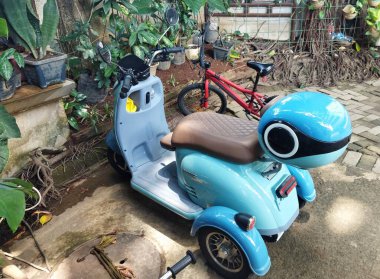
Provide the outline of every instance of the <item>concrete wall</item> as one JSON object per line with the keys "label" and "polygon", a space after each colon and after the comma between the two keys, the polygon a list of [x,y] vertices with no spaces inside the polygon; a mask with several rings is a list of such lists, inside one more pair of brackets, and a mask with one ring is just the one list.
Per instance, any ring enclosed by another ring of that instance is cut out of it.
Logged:
{"label": "concrete wall", "polygon": [[67,119],[62,102],[57,100],[57,101],[39,106],[27,111],[20,112],[14,115],[17,123],[21,132],[21,139],[11,139],[8,141],[8,145],[10,152],[10,157],[7,165],[3,173],[4,176],[11,176],[18,172],[29,160],[29,153],[39,147],[58,147],[63,145],[69,137],[70,131],[68,125]]}
{"label": "concrete wall", "polygon": [[[221,14],[215,14],[212,18],[212,20],[218,22],[221,31],[225,31],[228,33],[233,33],[238,30],[242,33],[248,33],[251,37],[254,36],[257,38],[272,40],[276,40],[285,41],[290,39],[291,35],[291,21],[292,7],[288,6],[263,5],[257,4],[257,6],[241,6],[231,7],[228,9],[229,15]],[[272,17],[267,16],[272,14]]]}
{"label": "concrete wall", "polygon": [[[232,33],[238,30],[243,33],[247,33],[251,36],[257,35],[256,38],[285,41],[290,39],[291,31],[291,18],[289,17],[272,18],[268,17],[218,17],[219,26],[221,31],[225,30],[229,33]],[[257,32],[259,28],[261,29],[258,33]]]}

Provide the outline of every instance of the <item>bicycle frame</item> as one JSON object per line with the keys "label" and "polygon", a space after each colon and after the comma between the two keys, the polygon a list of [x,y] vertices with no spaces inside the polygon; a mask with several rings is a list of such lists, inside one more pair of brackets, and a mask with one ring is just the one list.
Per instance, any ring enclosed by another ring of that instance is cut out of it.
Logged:
{"label": "bicycle frame", "polygon": [[[206,108],[208,108],[209,89],[209,85],[210,81],[214,82],[217,86],[221,88],[224,92],[236,101],[239,105],[243,107],[245,111],[250,113],[258,117],[260,117],[259,113],[264,104],[261,99],[265,96],[255,91],[255,88],[252,90],[244,88],[225,78],[217,74],[209,69],[205,69],[205,76],[204,80],[205,84],[205,96],[204,94],[205,101],[202,105]],[[251,97],[248,104],[236,93],[230,87],[234,88],[244,94],[250,95]],[[258,107],[254,107],[254,103],[256,100]]]}

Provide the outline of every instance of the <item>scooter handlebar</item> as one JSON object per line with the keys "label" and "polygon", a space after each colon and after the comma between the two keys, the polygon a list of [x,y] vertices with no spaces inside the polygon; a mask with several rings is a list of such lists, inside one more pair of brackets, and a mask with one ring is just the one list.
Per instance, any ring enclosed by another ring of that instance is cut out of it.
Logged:
{"label": "scooter handlebar", "polygon": [[176,278],[176,275],[189,265],[191,264],[195,264],[196,263],[196,259],[194,255],[191,251],[187,251],[186,253],[187,255],[174,265],[172,267],[168,267],[167,270],[169,271],[160,278],[161,279],[166,278],[164,279],[171,278]]}
{"label": "scooter handlebar", "polygon": [[168,53],[175,53],[184,52],[184,47],[172,47],[170,48],[165,48],[165,51]]}
{"label": "scooter handlebar", "polygon": [[123,99],[127,97],[128,95],[128,93],[132,85],[132,81],[133,79],[132,75],[129,74],[124,77],[124,79],[123,86],[120,93],[120,98]]}

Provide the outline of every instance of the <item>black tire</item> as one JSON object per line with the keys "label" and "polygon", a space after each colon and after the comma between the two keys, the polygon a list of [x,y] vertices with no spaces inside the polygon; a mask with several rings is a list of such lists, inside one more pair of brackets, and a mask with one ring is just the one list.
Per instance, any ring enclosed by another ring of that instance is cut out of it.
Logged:
{"label": "black tire", "polygon": [[306,205],[307,201],[303,199],[299,196],[297,194],[299,206],[299,209],[301,209]]}
{"label": "black tire", "polygon": [[[177,100],[179,109],[184,116],[188,115],[197,111],[204,111],[205,109],[201,107],[201,103],[205,100],[203,99],[205,84],[203,83],[196,83],[185,87],[179,94]],[[209,85],[209,91],[210,95],[209,98],[209,107],[206,111],[214,111],[218,113],[225,113],[227,106],[227,101],[225,96],[221,90],[213,85]],[[212,104],[210,104],[210,99],[212,99]]]}
{"label": "black tire", "polygon": [[114,151],[110,148],[108,148],[107,151],[107,157],[110,164],[116,171],[117,172],[124,177],[129,178],[130,178],[131,174],[131,173],[122,155]]}
{"label": "black tire", "polygon": [[275,96],[271,96],[265,99],[264,101],[264,105],[268,104],[268,103],[277,97],[279,96],[277,95],[273,95]]}
{"label": "black tire", "polygon": [[[248,277],[252,273],[245,255],[240,247],[229,235],[222,231],[215,228],[207,227],[201,229],[198,233],[198,240],[200,248],[208,264],[219,274],[225,278],[232,279],[243,279]],[[228,256],[228,252],[234,251],[235,255]],[[230,259],[220,257],[219,254]],[[221,247],[223,243],[225,247]]]}

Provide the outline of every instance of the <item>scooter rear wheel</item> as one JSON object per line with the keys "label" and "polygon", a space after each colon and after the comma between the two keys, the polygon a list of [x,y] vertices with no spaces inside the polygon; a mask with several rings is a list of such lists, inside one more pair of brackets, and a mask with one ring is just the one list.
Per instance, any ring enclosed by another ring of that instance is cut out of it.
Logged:
{"label": "scooter rear wheel", "polygon": [[222,231],[215,228],[207,227],[201,229],[198,233],[198,241],[202,252],[208,263],[214,270],[225,278],[232,279],[243,279],[248,277],[251,272],[248,262],[244,253],[240,247],[229,235]]}
{"label": "scooter rear wheel", "polygon": [[127,164],[122,156],[118,153],[114,151],[110,148],[107,149],[107,154],[108,160],[111,166],[121,175],[129,178],[131,175],[131,173],[129,169]]}

